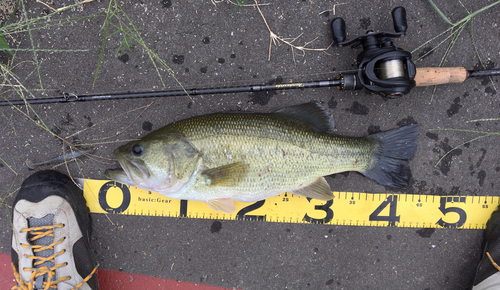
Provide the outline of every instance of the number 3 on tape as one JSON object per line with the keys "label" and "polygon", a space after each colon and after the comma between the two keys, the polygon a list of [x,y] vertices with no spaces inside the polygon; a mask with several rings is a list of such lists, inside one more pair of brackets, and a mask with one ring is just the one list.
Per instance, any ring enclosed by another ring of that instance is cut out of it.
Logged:
{"label": "number 3 on tape", "polygon": [[[331,223],[332,220],[334,216],[334,213],[331,207],[333,204],[333,200],[329,200],[331,201],[327,201],[324,205],[315,205],[314,207],[314,211],[320,211],[324,214],[325,218],[314,218],[310,217],[307,213],[304,216],[302,220],[309,223],[327,224]],[[313,199],[311,198],[307,198],[307,201],[309,202]]]}

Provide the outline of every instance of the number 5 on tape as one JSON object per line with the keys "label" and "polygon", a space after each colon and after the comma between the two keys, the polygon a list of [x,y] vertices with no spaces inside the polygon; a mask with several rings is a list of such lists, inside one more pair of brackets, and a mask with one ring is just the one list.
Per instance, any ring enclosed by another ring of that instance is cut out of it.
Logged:
{"label": "number 5 on tape", "polygon": [[93,213],[105,213],[131,215],[160,216],[214,219],[243,220],[295,223],[313,223],[337,225],[438,228],[485,229],[487,221],[493,211],[498,209],[499,197],[483,196],[441,196],[398,194],[383,194],[340,192],[334,192],[334,199],[326,202],[284,193],[275,197],[253,203],[235,202],[237,209],[235,213],[229,214],[213,211],[204,202],[170,199],[158,193],[150,192],[134,187],[130,187],[113,181],[103,180],[79,179],[79,183],[83,187],[87,205]]}

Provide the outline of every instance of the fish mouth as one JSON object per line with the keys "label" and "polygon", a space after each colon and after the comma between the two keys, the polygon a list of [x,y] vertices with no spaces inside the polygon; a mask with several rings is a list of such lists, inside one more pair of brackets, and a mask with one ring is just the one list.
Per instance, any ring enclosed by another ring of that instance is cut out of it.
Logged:
{"label": "fish mouth", "polygon": [[105,174],[104,172],[105,177],[111,180],[117,181],[122,183],[130,185],[134,183],[133,182],[125,172],[122,168],[115,168],[113,169],[106,169]]}
{"label": "fish mouth", "polygon": [[137,186],[144,183],[148,179],[149,175],[145,167],[137,162],[131,161],[122,156],[116,150],[112,153],[116,156],[115,157],[120,164],[121,168],[107,169],[104,174],[105,174],[106,178],[120,182],[128,185]]}

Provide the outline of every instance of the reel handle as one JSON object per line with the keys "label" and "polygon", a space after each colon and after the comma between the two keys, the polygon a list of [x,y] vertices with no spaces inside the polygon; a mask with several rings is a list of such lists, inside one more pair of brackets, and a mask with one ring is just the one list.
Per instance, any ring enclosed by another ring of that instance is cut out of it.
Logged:
{"label": "reel handle", "polygon": [[404,36],[408,27],[406,19],[406,10],[402,7],[400,6],[393,9],[391,14],[392,14],[394,29],[396,33],[402,33]]}
{"label": "reel handle", "polygon": [[343,18],[335,18],[332,22],[331,24],[332,28],[333,39],[336,45],[340,47],[344,45],[341,44],[346,41],[346,29],[345,22]]}
{"label": "reel handle", "polygon": [[399,37],[405,35],[406,31],[408,27],[406,19],[406,11],[404,7],[398,6],[392,10],[391,14],[393,19],[393,24],[395,32],[377,32],[369,31],[364,35],[359,36],[353,39],[346,40],[346,25],[344,19],[340,18],[335,18],[331,23],[331,27],[334,41],[336,45],[340,47],[351,44],[354,45],[361,43],[365,44],[367,41],[370,42],[369,38],[376,39],[377,43],[378,42],[382,41],[382,38],[391,37]]}

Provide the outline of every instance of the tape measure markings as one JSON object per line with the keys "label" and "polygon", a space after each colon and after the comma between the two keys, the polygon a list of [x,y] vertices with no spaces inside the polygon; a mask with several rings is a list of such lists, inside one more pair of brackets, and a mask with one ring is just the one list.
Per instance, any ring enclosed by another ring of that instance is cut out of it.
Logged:
{"label": "tape measure markings", "polygon": [[314,223],[335,225],[430,228],[484,229],[491,214],[500,205],[500,196],[441,196],[414,194],[371,193],[347,192],[333,192],[335,198],[327,202],[293,195],[289,193],[284,193],[278,196],[252,203],[235,202],[237,210],[232,214],[213,211],[205,202],[170,199],[160,194],[125,185],[114,181],[104,180],[78,179],[78,181],[83,187],[87,205],[92,213],[107,213],[129,215],[180,217],[204,219],[235,220],[246,220],[291,223]]}

